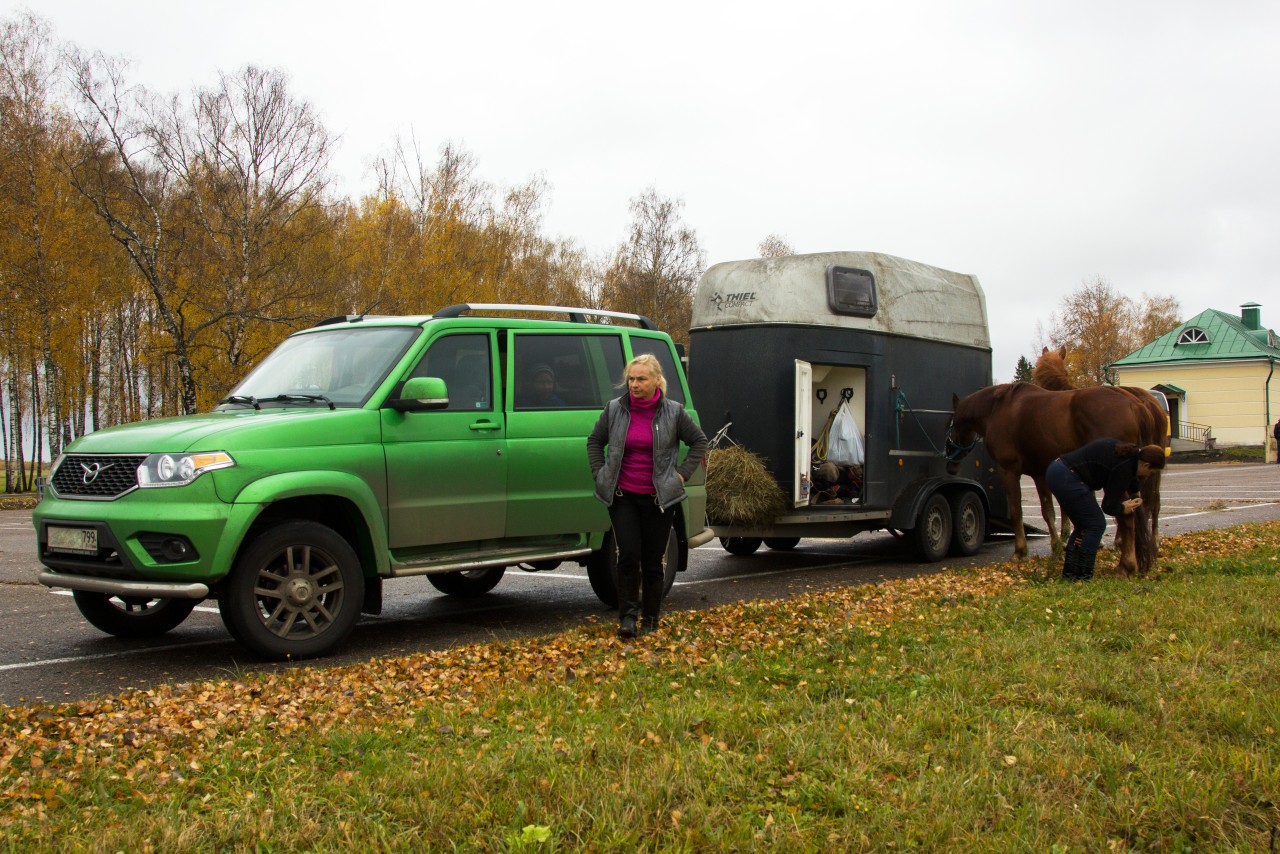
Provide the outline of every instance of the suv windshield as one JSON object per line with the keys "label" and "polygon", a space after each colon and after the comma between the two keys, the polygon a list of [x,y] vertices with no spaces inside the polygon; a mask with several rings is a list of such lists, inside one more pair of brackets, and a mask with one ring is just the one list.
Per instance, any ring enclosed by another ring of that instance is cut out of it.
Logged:
{"label": "suv windshield", "polygon": [[360,406],[365,402],[421,331],[419,327],[367,327],[358,329],[346,328],[301,334],[288,338],[254,369],[220,404],[217,409],[270,406]]}

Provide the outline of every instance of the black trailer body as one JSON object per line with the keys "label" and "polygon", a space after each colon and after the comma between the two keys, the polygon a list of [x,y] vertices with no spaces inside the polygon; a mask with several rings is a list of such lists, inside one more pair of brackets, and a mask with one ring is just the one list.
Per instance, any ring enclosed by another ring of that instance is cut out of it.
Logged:
{"label": "black trailer body", "polygon": [[[746,528],[712,522],[712,529],[733,550],[748,554],[762,541],[790,544],[798,537],[840,537],[877,529],[907,530],[925,558],[936,560],[948,553],[973,554],[993,523],[999,528],[1008,518],[1007,498],[991,461],[979,447],[965,459],[957,477],[946,474],[943,444],[953,393],[963,395],[992,383],[991,354],[984,298],[976,278],[882,254],[841,252],[733,262],[713,266],[701,277],[690,336],[689,380],[705,432],[712,436],[727,426],[728,439],[763,457],[787,498],[790,509],[767,526]],[[813,489],[812,445],[842,400],[847,401],[865,446],[860,489],[825,501]]]}

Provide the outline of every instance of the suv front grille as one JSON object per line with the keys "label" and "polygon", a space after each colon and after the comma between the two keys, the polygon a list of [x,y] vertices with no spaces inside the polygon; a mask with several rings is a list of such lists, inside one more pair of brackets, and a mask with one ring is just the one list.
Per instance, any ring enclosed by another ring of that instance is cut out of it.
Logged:
{"label": "suv front grille", "polygon": [[73,454],[65,457],[50,479],[51,486],[60,497],[105,500],[117,498],[137,488],[137,468],[146,459],[146,455],[91,455]]}

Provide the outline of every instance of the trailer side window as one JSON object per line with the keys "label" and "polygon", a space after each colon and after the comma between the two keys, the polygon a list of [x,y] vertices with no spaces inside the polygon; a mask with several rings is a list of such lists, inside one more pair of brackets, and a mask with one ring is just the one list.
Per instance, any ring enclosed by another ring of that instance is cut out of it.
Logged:
{"label": "trailer side window", "polygon": [[863,317],[873,317],[877,310],[877,301],[874,275],[870,271],[833,265],[827,268],[826,278],[829,308],[835,313]]}

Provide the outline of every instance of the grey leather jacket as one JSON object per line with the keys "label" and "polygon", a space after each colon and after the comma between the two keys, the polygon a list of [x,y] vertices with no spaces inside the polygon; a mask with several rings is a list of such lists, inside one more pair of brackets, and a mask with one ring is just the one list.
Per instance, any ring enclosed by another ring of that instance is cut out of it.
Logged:
{"label": "grey leather jacket", "polygon": [[[681,405],[664,394],[653,420],[653,479],[658,503],[664,510],[687,498],[680,475],[687,480],[699,466],[708,446],[707,438]],[[630,419],[630,394],[626,393],[607,404],[587,440],[588,459],[595,483],[595,496],[607,506],[611,506],[616,492]],[[684,461],[676,466],[680,440],[690,447]]]}

